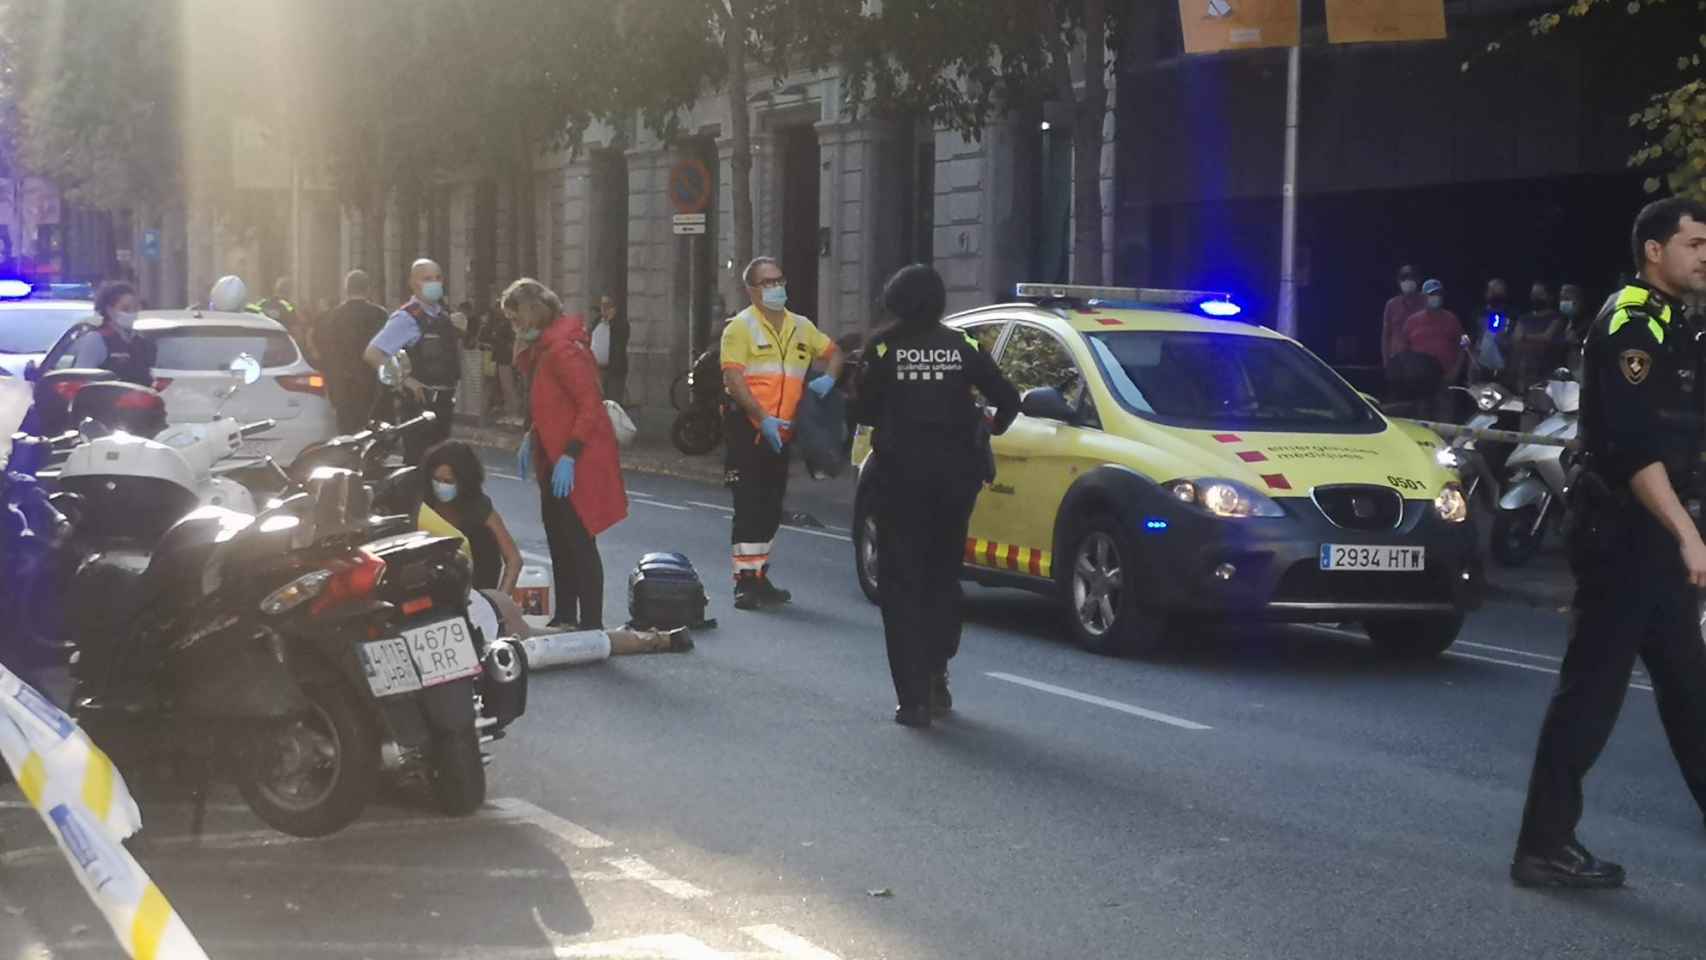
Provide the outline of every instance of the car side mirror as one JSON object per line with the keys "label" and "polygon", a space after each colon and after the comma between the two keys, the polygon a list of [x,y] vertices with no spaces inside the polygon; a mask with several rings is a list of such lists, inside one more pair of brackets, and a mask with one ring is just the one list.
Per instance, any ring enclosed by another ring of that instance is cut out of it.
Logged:
{"label": "car side mirror", "polygon": [[377,376],[380,383],[389,388],[400,388],[410,376],[412,364],[406,351],[399,351],[387,359],[377,370]]}
{"label": "car side mirror", "polygon": [[1020,412],[1026,416],[1037,419],[1053,420],[1069,424],[1076,421],[1077,414],[1057,389],[1050,387],[1037,387],[1026,391],[1021,397]]}

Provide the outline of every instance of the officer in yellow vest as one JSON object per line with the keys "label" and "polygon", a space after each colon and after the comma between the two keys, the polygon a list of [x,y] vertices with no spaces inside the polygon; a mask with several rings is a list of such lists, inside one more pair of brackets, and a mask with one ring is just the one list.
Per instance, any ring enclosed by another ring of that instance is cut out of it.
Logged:
{"label": "officer in yellow vest", "polygon": [[1671,748],[1697,804],[1706,811],[1706,657],[1698,617],[1701,587],[1706,587],[1706,545],[1679,492],[1689,490],[1703,430],[1700,345],[1681,298],[1706,292],[1706,205],[1675,197],[1646,206],[1636,219],[1631,245],[1639,278],[1609,299],[1586,339],[1581,400],[1582,469],[1571,484],[1570,560],[1577,581],[1568,648],[1541,732],[1511,876],[1521,886],[1620,887],[1625,870],[1588,852],[1574,835],[1582,813],[1582,781],[1608,740],[1627,691],[1636,656],[1646,664]]}
{"label": "officer in yellow vest", "polygon": [[[726,413],[726,485],[733,491],[732,554],[735,581],[734,600],[737,609],[748,610],[787,603],[792,597],[769,579],[772,543],[780,526],[788,476],[788,447],[793,417],[805,389],[824,397],[834,386],[844,361],[834,342],[807,319],[788,310],[785,276],[774,257],[754,258],[742,274],[752,305],[728,321],[722,336],[720,354],[725,388],[733,404]],[[826,371],[812,378],[810,368],[816,361],[824,361]]]}

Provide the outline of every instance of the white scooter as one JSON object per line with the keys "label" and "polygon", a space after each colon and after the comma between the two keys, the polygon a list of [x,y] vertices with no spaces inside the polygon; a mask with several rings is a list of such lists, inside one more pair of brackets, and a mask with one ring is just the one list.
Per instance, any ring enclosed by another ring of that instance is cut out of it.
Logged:
{"label": "white scooter", "polygon": [[[103,503],[100,517],[84,513],[76,518],[80,536],[154,541],[178,520],[200,506],[218,506],[251,516],[256,512],[253,497],[245,487],[219,474],[216,465],[240,453],[243,438],[273,428],[273,420],[243,425],[233,419],[216,417],[212,422],[173,425],[152,440],[117,431],[93,436],[72,451],[58,474],[61,489],[72,494],[102,491],[104,496],[80,498],[87,503]],[[258,381],[261,370],[259,363],[245,354],[232,363],[232,372],[244,384]],[[235,383],[226,394],[227,398],[239,388]]]}
{"label": "white scooter", "polygon": [[[1494,520],[1490,548],[1495,559],[1507,566],[1520,566],[1533,558],[1543,540],[1547,521],[1563,509],[1568,471],[1574,459],[1573,452],[1560,444],[1528,443],[1517,446],[1506,462],[1507,478]],[[1568,370],[1560,367],[1542,389],[1530,391],[1530,408],[1549,413],[1532,433],[1558,441],[1571,441],[1577,437],[1580,385]]]}

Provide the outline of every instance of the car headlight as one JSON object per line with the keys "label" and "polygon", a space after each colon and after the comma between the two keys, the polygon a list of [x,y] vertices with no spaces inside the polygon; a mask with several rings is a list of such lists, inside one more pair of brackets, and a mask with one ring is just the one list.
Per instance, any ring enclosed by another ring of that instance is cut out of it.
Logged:
{"label": "car headlight", "polygon": [[1285,516],[1282,508],[1269,497],[1243,484],[1227,479],[1209,478],[1196,480],[1180,479],[1167,484],[1166,489],[1181,502],[1190,503],[1218,517],[1231,518]]}
{"label": "car headlight", "polygon": [[1460,486],[1455,483],[1448,483],[1435,498],[1434,507],[1438,516],[1447,522],[1456,523],[1463,523],[1468,518],[1468,502]]}
{"label": "car headlight", "polygon": [[333,571],[321,569],[301,576],[268,595],[260,604],[260,611],[268,615],[278,615],[286,612],[319,595],[333,575]]}

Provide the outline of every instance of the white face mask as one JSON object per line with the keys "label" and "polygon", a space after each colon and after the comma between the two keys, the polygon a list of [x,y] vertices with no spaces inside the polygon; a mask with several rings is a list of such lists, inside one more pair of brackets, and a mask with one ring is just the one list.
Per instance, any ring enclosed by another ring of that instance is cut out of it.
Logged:
{"label": "white face mask", "polygon": [[787,292],[785,287],[765,287],[762,292],[762,301],[765,307],[772,310],[782,310],[787,302]]}
{"label": "white face mask", "polygon": [[1560,311],[1566,315],[1575,315],[1577,308],[1577,303],[1572,300],[1562,300],[1559,305]]}
{"label": "white face mask", "polygon": [[1443,297],[1435,295],[1428,297],[1428,305],[1430,309],[1439,309],[1443,307]]}
{"label": "white face mask", "polygon": [[138,315],[134,312],[130,312],[114,311],[111,315],[112,322],[123,331],[128,332],[132,331],[136,322]]}
{"label": "white face mask", "polygon": [[1400,282],[1400,289],[1403,294],[1408,295],[1416,292],[1418,285],[1416,281],[1407,279]]}
{"label": "white face mask", "polygon": [[444,297],[444,285],[442,281],[428,281],[422,285],[421,294],[421,299],[428,303],[438,303]]}
{"label": "white face mask", "polygon": [[450,483],[434,480],[433,485],[434,494],[441,503],[449,503],[455,500],[458,490],[457,483]]}

